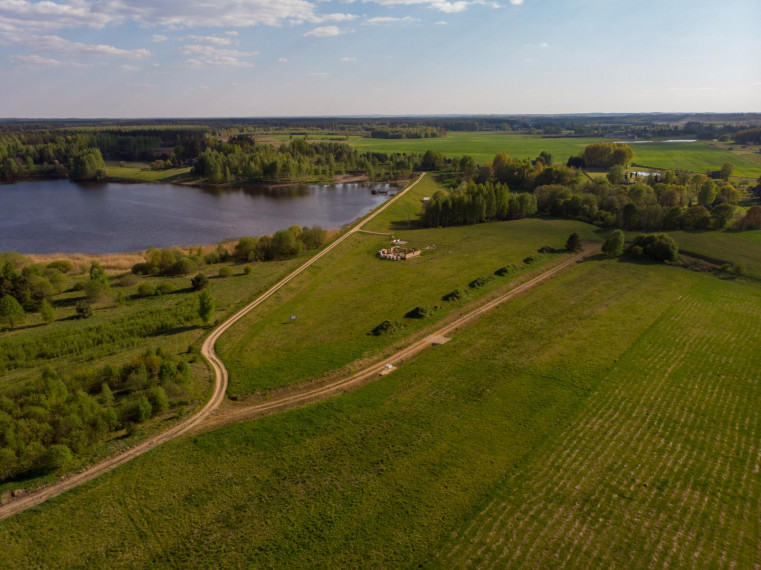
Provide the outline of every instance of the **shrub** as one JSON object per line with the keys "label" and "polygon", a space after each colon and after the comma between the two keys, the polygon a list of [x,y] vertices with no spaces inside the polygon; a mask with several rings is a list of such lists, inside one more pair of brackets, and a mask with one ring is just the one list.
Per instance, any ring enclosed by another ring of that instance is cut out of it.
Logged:
{"label": "shrub", "polygon": [[156,295],[156,288],[152,284],[148,283],[143,283],[138,287],[137,294],[140,297],[150,297]]}
{"label": "shrub", "polygon": [[582,247],[580,236],[574,232],[569,237],[566,243],[566,250],[570,252],[577,252],[581,251]]}
{"label": "shrub", "polygon": [[174,263],[171,267],[170,273],[173,275],[185,275],[197,270],[197,266],[195,262],[188,257],[183,257]]}
{"label": "shrub", "polygon": [[476,289],[483,287],[489,283],[493,278],[489,276],[482,276],[477,278],[469,283],[469,287]]}
{"label": "shrub", "polygon": [[545,245],[538,250],[538,253],[542,254],[547,253],[555,253],[555,248]]}
{"label": "shrub", "polygon": [[63,468],[70,464],[73,460],[73,455],[68,446],[60,444],[54,444],[49,447],[46,452],[44,462],[47,469],[51,471]]}
{"label": "shrub", "polygon": [[617,257],[621,255],[623,251],[624,241],[624,233],[620,230],[615,230],[606,240],[601,250],[609,257]]}
{"label": "shrub", "polygon": [[93,313],[92,307],[90,303],[84,300],[81,300],[76,303],[75,310],[76,314],[76,318],[81,319],[85,319],[91,317]]}
{"label": "shrub", "polygon": [[83,289],[86,296],[88,300],[93,301],[99,300],[101,298],[106,294],[107,287],[103,283],[102,281],[88,280],[83,285]]}
{"label": "shrub", "polygon": [[[650,234],[637,236],[628,250],[636,257],[645,256],[656,261],[676,261],[678,258],[678,246],[672,237],[667,234]],[[639,248],[635,253],[634,248]]]}
{"label": "shrub", "polygon": [[203,273],[199,273],[191,279],[191,285],[194,290],[199,291],[205,289],[209,284],[209,280]]}
{"label": "shrub", "polygon": [[136,285],[139,283],[139,279],[136,274],[131,273],[125,275],[120,278],[117,284],[120,287],[131,287]]}
{"label": "shrub", "polygon": [[72,270],[73,266],[69,261],[61,260],[57,260],[48,264],[47,268],[51,269],[55,269],[65,274]]}
{"label": "shrub", "polygon": [[232,267],[228,266],[223,266],[219,271],[219,276],[223,278],[227,278],[232,276],[234,275],[234,271]]}
{"label": "shrub", "polygon": [[254,267],[253,266],[249,264],[250,265],[246,265],[243,267],[243,271],[245,275],[250,275],[253,273],[254,269]]}
{"label": "shrub", "polygon": [[459,289],[455,289],[455,290],[443,296],[441,300],[449,302],[452,301],[457,301],[463,299],[467,295],[467,291]]}
{"label": "shrub", "polygon": [[537,258],[533,256],[530,256],[523,259],[523,263],[527,264],[527,265],[531,264],[535,262]]}
{"label": "shrub", "polygon": [[406,318],[424,319],[432,317],[439,308],[438,306],[417,306],[406,314],[405,315]]}
{"label": "shrub", "polygon": [[177,288],[170,282],[163,282],[158,285],[156,289],[159,294],[164,295],[173,293]]}
{"label": "shrub", "polygon": [[407,326],[398,321],[385,320],[380,324],[373,329],[369,334],[376,336],[381,336],[390,335],[395,333]]}

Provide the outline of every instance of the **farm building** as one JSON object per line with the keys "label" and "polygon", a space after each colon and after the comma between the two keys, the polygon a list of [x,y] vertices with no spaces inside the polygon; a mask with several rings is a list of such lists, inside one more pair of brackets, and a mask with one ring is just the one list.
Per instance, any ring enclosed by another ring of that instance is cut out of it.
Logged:
{"label": "farm building", "polygon": [[418,256],[422,253],[419,249],[413,248],[394,247],[389,249],[382,249],[377,253],[381,259],[396,260],[396,261],[408,259]]}

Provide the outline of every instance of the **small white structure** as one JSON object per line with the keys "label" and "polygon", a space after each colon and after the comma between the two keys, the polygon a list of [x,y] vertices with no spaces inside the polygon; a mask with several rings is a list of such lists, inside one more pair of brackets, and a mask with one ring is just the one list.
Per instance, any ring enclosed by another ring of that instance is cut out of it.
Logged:
{"label": "small white structure", "polygon": [[381,376],[385,376],[389,374],[395,370],[396,368],[393,364],[387,363],[383,368],[379,374]]}

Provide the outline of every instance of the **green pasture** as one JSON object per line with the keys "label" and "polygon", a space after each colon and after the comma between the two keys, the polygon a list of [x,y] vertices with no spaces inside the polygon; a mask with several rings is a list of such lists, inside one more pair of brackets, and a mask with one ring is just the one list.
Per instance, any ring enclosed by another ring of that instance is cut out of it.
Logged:
{"label": "green pasture", "polygon": [[168,182],[179,181],[189,176],[192,167],[173,168],[160,170],[152,170],[148,163],[125,163],[125,166],[120,166],[119,163],[111,162],[106,163],[106,176],[110,179],[143,182]]}
{"label": "green pasture", "polygon": [[752,565],[758,554],[761,486],[754,473],[761,422],[758,415],[760,353],[755,349],[761,326],[761,293],[758,289],[667,266],[594,260],[576,266],[458,332],[448,344],[428,350],[390,375],[349,395],[167,444],[86,485],[0,524],[4,564],[9,567],[179,567],[216,565],[223,559],[227,567],[457,567],[560,566],[566,559],[584,566],[647,568],[667,560],[677,567],[687,560],[701,567]]}
{"label": "green pasture", "polygon": [[[531,219],[438,229],[417,229],[409,223],[420,208],[420,197],[436,191],[435,184],[427,178],[367,226],[375,232],[386,231],[422,250],[420,257],[400,262],[382,260],[376,255],[379,249],[390,246],[390,236],[357,233],[287,285],[268,301],[245,316],[219,339],[217,348],[230,373],[229,393],[234,396],[276,389],[320,377],[349,374],[353,362],[376,358],[396,344],[432,325],[453,312],[517,279],[542,270],[548,264],[560,261],[567,253],[538,254],[536,250],[547,245],[561,250],[571,232],[577,232],[585,239],[598,239],[592,226],[575,221]],[[384,320],[399,321],[407,325],[401,331],[389,336],[374,336],[367,334]],[[442,307],[429,319],[405,319],[405,314],[417,306]],[[443,296],[458,288],[470,291],[465,301],[443,302]],[[482,276],[491,277],[491,281],[482,288],[470,288],[468,283]],[[505,277],[494,277],[495,270],[508,265],[517,266]],[[530,264],[523,261],[528,257],[535,258]]]}
{"label": "green pasture", "polygon": [[[377,139],[357,137],[350,137],[350,144],[361,151],[423,153],[427,150],[437,151],[449,157],[459,157],[465,154],[472,155],[478,163],[490,162],[498,152],[505,152],[508,156],[519,159],[527,158],[535,159],[543,149],[552,153],[555,161],[564,164],[570,156],[576,156],[586,145],[596,142],[611,142],[612,139],[594,138],[547,137],[493,132],[449,132],[446,137],[425,139]],[[642,144],[630,144],[635,154],[633,162],[642,166],[660,169],[683,169],[702,173],[708,170],[718,170],[724,162],[732,162],[735,166],[734,175],[757,178],[761,173],[761,155],[758,148],[743,148],[737,145],[707,141],[700,141],[693,143],[672,143],[658,142]]]}

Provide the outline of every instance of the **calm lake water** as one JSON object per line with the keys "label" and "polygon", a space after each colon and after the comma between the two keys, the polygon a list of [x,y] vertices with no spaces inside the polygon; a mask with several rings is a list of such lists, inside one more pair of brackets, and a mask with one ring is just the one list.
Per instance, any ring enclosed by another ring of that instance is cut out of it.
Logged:
{"label": "calm lake water", "polygon": [[23,253],[105,253],[137,251],[153,246],[187,245],[216,243],[225,239],[266,234],[295,225],[319,225],[327,229],[340,227],[356,219],[387,199],[386,195],[372,195],[371,189],[386,189],[393,193],[397,188],[387,184],[354,183],[333,185],[311,185],[265,188],[210,189],[162,184],[112,184],[80,185],[64,179],[0,185],[0,251],[17,251]]}

